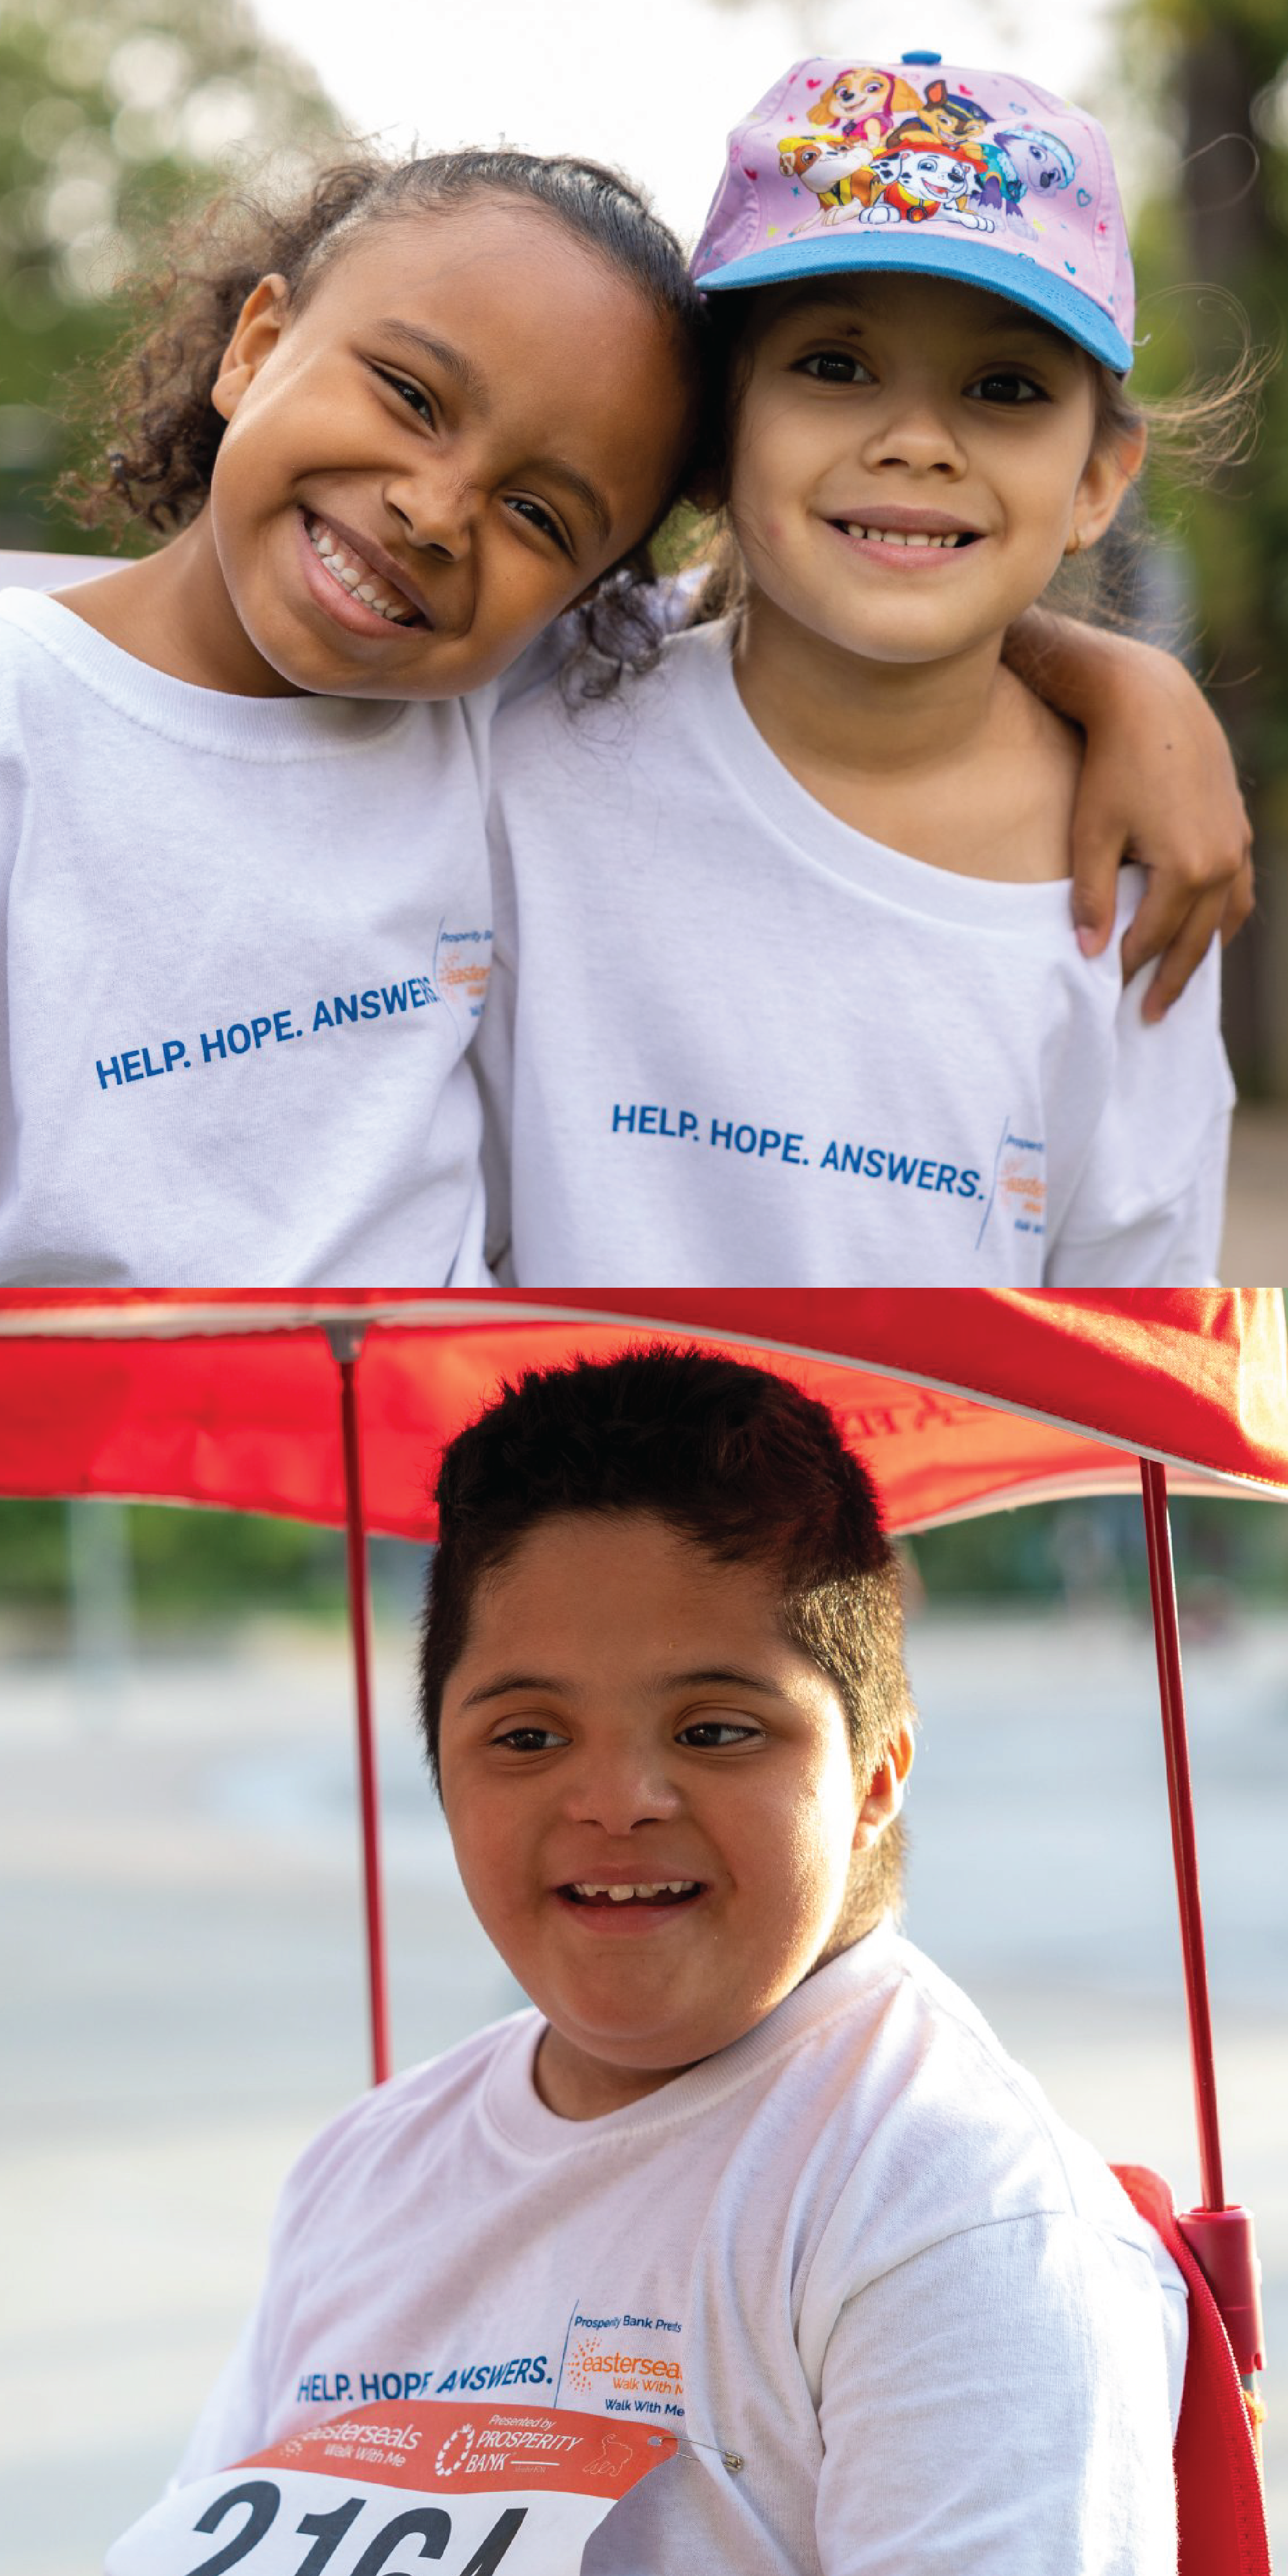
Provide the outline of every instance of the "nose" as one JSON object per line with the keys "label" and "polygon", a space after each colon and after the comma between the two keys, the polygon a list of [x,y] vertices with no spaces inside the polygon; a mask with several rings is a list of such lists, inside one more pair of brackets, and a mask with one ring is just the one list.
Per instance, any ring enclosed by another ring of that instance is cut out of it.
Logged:
{"label": "nose", "polygon": [[413,475],[402,474],[385,484],[385,500],[392,514],[402,523],[408,543],[442,563],[455,563],[468,556],[472,547],[480,495],[466,476],[444,464],[426,465]]}
{"label": "nose", "polygon": [[929,387],[891,387],[868,420],[862,460],[869,469],[900,465],[916,473],[953,480],[965,473],[967,462],[943,400]]}
{"label": "nose", "polygon": [[681,1812],[682,1801],[659,1752],[649,1747],[585,1748],[565,1787],[566,1811],[569,1822],[593,1826],[607,1837],[623,1839],[645,1823],[670,1821]]}

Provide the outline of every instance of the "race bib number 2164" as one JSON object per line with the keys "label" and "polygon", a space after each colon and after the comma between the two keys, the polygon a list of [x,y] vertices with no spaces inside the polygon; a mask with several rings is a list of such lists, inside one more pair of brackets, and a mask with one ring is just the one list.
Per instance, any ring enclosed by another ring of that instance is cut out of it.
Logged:
{"label": "race bib number 2164", "polygon": [[306,2428],[237,2466],[186,2485],[156,2506],[109,2551],[104,2576],[322,2576],[417,2576],[424,2562],[435,2562],[444,2576],[575,2576],[586,2540],[619,2498],[676,2452],[676,2437],[645,2424],[563,2410],[470,2408],[424,2400],[384,2410],[365,2409]]}

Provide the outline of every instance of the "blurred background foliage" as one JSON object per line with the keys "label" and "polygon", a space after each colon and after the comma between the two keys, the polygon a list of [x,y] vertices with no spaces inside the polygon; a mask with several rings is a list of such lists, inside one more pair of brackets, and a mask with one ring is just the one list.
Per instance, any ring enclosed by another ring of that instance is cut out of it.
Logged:
{"label": "blurred background foliage", "polygon": [[[130,1630],[143,1642],[266,1616],[333,1624],[343,1620],[346,1605],[344,1545],[341,1533],[268,1517],[153,1505],[0,1501],[0,1615],[14,1651],[58,1652],[86,1619],[119,1645]],[[1134,1496],[1029,1506],[926,1532],[901,1545],[910,1571],[910,1608],[978,1602],[1147,1611],[1148,1583],[1140,1508]],[[1191,1627],[1219,1625],[1242,1607],[1288,1605],[1288,1510],[1272,1503],[1176,1496],[1172,1504],[1173,1535],[1183,1614]],[[376,1618],[412,1628],[427,1552],[402,1541],[371,1542],[373,1599]]]}
{"label": "blurred background foliage", "polygon": [[1288,372],[1283,365],[1288,294],[1288,7],[1283,0],[1122,0],[1116,16],[1118,70],[1126,97],[1137,100],[1163,144],[1133,227],[1143,345],[1132,381],[1146,397],[1165,398],[1190,382],[1218,376],[1237,356],[1241,321],[1266,362],[1260,436],[1244,461],[1180,486],[1155,473],[1149,497],[1153,513],[1169,530],[1180,640],[1233,738],[1255,823],[1261,917],[1255,936],[1238,940],[1226,959],[1227,1038],[1241,1090],[1288,1097],[1288,437]]}
{"label": "blurred background foliage", "polygon": [[[67,455],[63,383],[75,362],[107,354],[123,326],[122,282],[141,246],[178,201],[202,198],[239,171],[268,164],[283,184],[342,124],[310,66],[264,36],[238,0],[0,0],[0,547],[95,548],[50,497]],[[1288,291],[1288,0],[1119,0],[1101,106],[1113,128],[1133,204],[1146,343],[1138,371],[1142,391],[1157,398],[1227,365],[1238,344],[1237,305],[1260,349],[1281,352]],[[1147,501],[1159,533],[1138,598],[1146,623],[1182,650],[1212,691],[1247,782],[1257,833],[1261,914],[1227,958],[1227,1037],[1241,1091],[1288,1098],[1288,599],[1288,389],[1280,366],[1267,384],[1263,433],[1251,459],[1207,471],[1197,489],[1156,472]],[[815,45],[808,0],[799,0],[801,51]],[[998,0],[998,54],[1016,41]]]}
{"label": "blurred background foliage", "polygon": [[316,149],[339,132],[339,119],[307,65],[265,39],[238,0],[30,0],[4,0],[0,10],[0,546],[101,551],[101,538],[86,535],[51,501],[51,487],[68,456],[61,418],[63,382],[72,366],[109,355],[125,314],[118,289],[160,227],[182,204],[207,197],[238,167],[266,169],[270,184],[288,186]]}

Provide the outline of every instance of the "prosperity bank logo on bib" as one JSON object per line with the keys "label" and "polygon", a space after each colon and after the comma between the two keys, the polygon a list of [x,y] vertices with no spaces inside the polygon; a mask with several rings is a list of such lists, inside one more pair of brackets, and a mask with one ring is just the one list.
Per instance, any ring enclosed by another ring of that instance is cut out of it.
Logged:
{"label": "prosperity bank logo on bib", "polygon": [[280,2576],[400,2576],[423,2561],[434,2561],[447,2576],[574,2576],[586,2541],[614,2504],[676,2450],[676,2437],[647,2425],[566,2410],[500,2409],[426,2401],[385,2409],[365,2408],[311,2426],[233,2468],[188,2484],[155,2507],[109,2551],[104,2576]]}

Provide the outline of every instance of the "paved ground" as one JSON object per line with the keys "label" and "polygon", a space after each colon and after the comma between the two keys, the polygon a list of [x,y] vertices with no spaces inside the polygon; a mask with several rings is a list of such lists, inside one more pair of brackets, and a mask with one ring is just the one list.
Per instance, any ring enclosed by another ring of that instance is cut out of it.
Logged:
{"label": "paved ground", "polygon": [[1288,1284],[1288,1109],[1281,1105],[1243,1104],[1236,1114],[1220,1278],[1227,1286]]}
{"label": "paved ground", "polygon": [[[345,1667],[337,1646],[264,1631],[209,1654],[146,1661],[91,1698],[64,1667],[14,1661],[0,1677],[0,1858],[9,2131],[0,2161],[5,2341],[0,2360],[0,2560],[12,2576],[96,2576],[105,2543],[157,2493],[254,2291],[276,2184],[296,2147],[365,2080]],[[927,1617],[914,1631],[912,1662],[925,1725],[915,1781],[910,1931],[972,1990],[1057,2102],[1109,2155],[1159,2163],[1186,2196],[1196,2185],[1149,1639],[1127,1619],[1061,1616],[1012,1624]],[[1282,1861],[1288,1776],[1288,1616],[1194,1641],[1187,1655],[1230,2189],[1256,2208],[1266,2266],[1271,2356],[1288,2351],[1288,1882]],[[411,1743],[405,1649],[385,1643],[378,1664],[397,2062],[431,2052],[513,2005],[515,1990],[466,1911]],[[1288,2438],[1272,2411],[1269,2484],[1279,2543],[1288,2549]]]}

